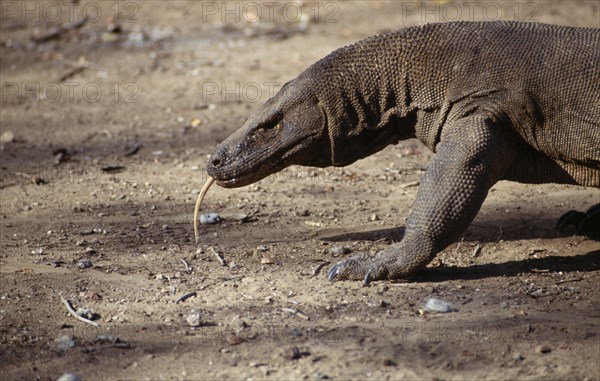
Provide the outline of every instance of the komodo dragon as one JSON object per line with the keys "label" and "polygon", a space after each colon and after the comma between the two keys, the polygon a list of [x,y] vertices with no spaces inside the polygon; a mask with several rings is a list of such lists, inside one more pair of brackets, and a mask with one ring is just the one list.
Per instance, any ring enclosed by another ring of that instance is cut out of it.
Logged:
{"label": "komodo dragon", "polygon": [[[374,280],[407,278],[430,262],[436,254],[461,237],[477,214],[490,188],[500,179],[528,183],[556,183],[600,187],[600,29],[568,27],[533,23],[499,21],[495,22],[453,22],[411,27],[365,39],[332,52],[287,83],[234,133],[218,146],[209,160],[207,172],[220,186],[228,188],[245,186],[292,165],[323,167],[348,165],[401,140],[416,137],[436,154],[423,175],[416,199],[407,220],[404,239],[372,257],[360,254],[335,264],[328,273],[328,280],[361,279],[367,284]],[[591,226],[597,224],[599,212],[597,207],[586,215],[573,213],[561,225],[574,220]]]}

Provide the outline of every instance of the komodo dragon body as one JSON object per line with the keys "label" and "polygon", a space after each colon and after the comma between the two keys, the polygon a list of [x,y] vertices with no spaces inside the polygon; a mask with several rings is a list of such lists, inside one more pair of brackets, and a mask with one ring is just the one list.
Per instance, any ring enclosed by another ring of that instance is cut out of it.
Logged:
{"label": "komodo dragon body", "polygon": [[529,183],[558,183],[600,187],[600,29],[580,28],[517,22],[457,22],[424,25],[368,38],[332,52],[287,83],[233,134],[217,147],[208,164],[208,173],[222,187],[238,187],[253,183],[290,165],[323,167],[348,165],[401,140],[416,137],[436,154],[423,175],[417,196],[407,220],[404,239],[372,257],[360,254],[338,263],[328,272],[329,279],[363,279],[366,284],[373,280],[407,278],[432,260],[436,254],[462,236],[478,212],[491,187],[500,179]]}

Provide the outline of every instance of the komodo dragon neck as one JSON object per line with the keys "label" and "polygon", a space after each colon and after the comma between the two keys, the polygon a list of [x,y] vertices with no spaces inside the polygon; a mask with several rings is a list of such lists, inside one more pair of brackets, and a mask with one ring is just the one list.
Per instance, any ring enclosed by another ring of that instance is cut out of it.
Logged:
{"label": "komodo dragon neck", "polygon": [[[451,84],[465,69],[454,64],[452,58],[456,55],[446,53],[458,51],[447,32],[439,27],[443,24],[431,24],[423,26],[371,37],[335,51],[316,63],[299,77],[317,78],[312,85],[314,93],[322,103],[326,114],[332,149],[332,163],[336,166],[344,166],[369,155],[389,145],[411,137],[416,137],[434,152],[440,137],[442,127],[455,103],[469,96],[477,95],[477,90],[465,93],[452,88]],[[485,95],[501,89],[486,87]],[[431,38],[439,33],[440,39]],[[478,51],[476,41],[473,51]],[[365,140],[372,144],[364,145]]]}

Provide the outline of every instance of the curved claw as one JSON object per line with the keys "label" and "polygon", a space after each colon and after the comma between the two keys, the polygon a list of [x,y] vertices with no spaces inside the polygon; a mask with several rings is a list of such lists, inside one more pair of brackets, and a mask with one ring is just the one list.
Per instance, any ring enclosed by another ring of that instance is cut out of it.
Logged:
{"label": "curved claw", "polygon": [[363,280],[363,285],[368,286],[372,281],[379,280],[386,278],[389,270],[384,265],[380,264],[376,266],[372,258],[366,254],[362,253],[346,259],[337,263],[331,267],[327,274],[327,279],[330,281],[343,280]]}
{"label": "curved claw", "polygon": [[327,274],[327,279],[330,281],[334,281],[337,277],[339,275],[339,271],[341,263],[339,261],[338,263],[331,267]]}

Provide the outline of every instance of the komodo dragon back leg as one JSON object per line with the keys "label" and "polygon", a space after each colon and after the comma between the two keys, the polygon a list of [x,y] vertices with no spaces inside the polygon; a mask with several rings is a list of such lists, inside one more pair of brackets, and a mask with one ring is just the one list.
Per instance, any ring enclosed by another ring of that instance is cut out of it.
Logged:
{"label": "komodo dragon back leg", "polygon": [[586,234],[591,237],[596,236],[600,239],[600,203],[593,206],[585,213],[573,210],[570,211],[561,216],[556,225],[556,229],[560,231],[571,225],[577,226],[576,234]]}
{"label": "komodo dragon back leg", "polygon": [[510,128],[482,115],[472,115],[444,125],[440,143],[437,146],[437,154],[431,162],[423,176],[417,196],[407,221],[406,232],[403,240],[378,253],[374,258],[364,254],[359,254],[334,265],[328,273],[328,280],[349,279],[363,279],[366,285],[374,280],[407,278],[423,267],[433,259],[437,253],[462,236],[478,212],[492,185],[502,178],[507,169],[515,161],[516,152]]}

